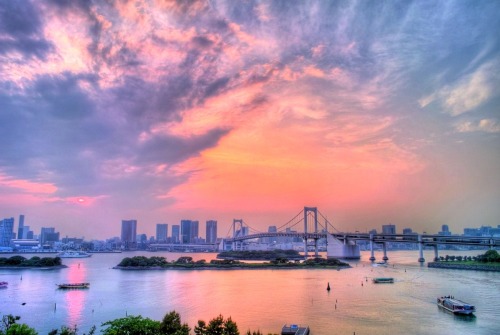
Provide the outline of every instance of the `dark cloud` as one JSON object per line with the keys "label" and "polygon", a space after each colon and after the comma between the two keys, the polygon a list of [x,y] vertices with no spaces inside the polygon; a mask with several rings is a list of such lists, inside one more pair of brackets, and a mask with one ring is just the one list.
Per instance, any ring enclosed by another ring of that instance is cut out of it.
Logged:
{"label": "dark cloud", "polygon": [[80,81],[88,83],[92,77],[76,76],[67,73],[59,76],[48,76],[50,75],[41,76],[36,82],[33,88],[33,96],[41,102],[41,108],[44,104],[48,112],[57,117],[63,119],[79,119],[91,116],[94,111],[94,107],[86,92],[82,91],[79,85]]}
{"label": "dark cloud", "polygon": [[228,129],[220,129],[216,128],[211,130],[206,133],[199,136],[194,136],[186,138],[171,136],[157,136],[140,146],[137,151],[139,153],[136,159],[137,164],[146,162],[158,164],[166,163],[169,164],[175,164],[197,155],[202,151],[208,148],[215,146],[222,137],[226,135],[229,131]]}
{"label": "dark cloud", "polygon": [[192,38],[192,42],[197,48],[206,49],[210,47],[214,44],[213,41],[212,41],[206,37],[202,36],[197,36]]}
{"label": "dark cloud", "polygon": [[30,2],[24,1],[0,1],[0,56],[12,51],[16,51],[20,53],[25,57],[36,57],[40,59],[45,59],[47,53],[52,50],[52,44],[44,38],[42,30],[42,23],[37,10]]}
{"label": "dark cloud", "polygon": [[220,92],[226,87],[230,80],[230,78],[228,77],[222,77],[209,84],[206,88],[205,93],[205,98],[216,95]]}

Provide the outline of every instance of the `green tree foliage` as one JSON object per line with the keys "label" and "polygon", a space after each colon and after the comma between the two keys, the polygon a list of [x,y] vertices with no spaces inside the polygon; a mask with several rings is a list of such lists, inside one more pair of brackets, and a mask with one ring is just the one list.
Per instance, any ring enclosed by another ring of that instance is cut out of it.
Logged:
{"label": "green tree foliage", "polygon": [[196,335],[239,335],[237,324],[229,317],[228,319],[224,319],[222,315],[220,315],[215,318],[209,321],[208,326],[203,320],[199,320],[197,325],[194,330]]}
{"label": "green tree foliage", "polygon": [[22,264],[26,259],[25,257],[21,256],[13,256],[9,258],[8,258],[6,262],[7,265],[17,266]]}
{"label": "green tree foliage", "polygon": [[224,251],[218,254],[216,258],[227,259],[254,260],[275,260],[279,258],[284,259],[303,259],[303,257],[298,251],[294,250],[274,250],[262,251]]}
{"label": "green tree foliage", "polygon": [[32,328],[25,324],[16,324],[18,323],[14,324],[7,330],[5,334],[8,335],[36,335],[38,334],[35,329]]}
{"label": "green tree foliage", "polygon": [[102,326],[108,327],[101,331],[103,335],[155,335],[160,334],[160,322],[148,318],[144,318],[140,316],[128,316],[126,317],[117,319],[103,323]]}
{"label": "green tree foliage", "polygon": [[160,267],[169,263],[167,261],[164,257],[156,257],[158,256],[148,258],[144,256],[135,256],[131,258],[127,257],[122,260],[118,265],[118,266],[125,267]]}
{"label": "green tree foliage", "polygon": [[500,257],[499,253],[495,250],[488,250],[485,254],[477,256],[477,260],[480,262],[500,262]]}
{"label": "green tree foliage", "polygon": [[25,324],[19,324],[15,322],[21,319],[20,317],[9,314],[2,317],[0,328],[0,335],[37,335],[37,332],[32,328]]}
{"label": "green tree foliage", "polygon": [[176,311],[171,311],[165,315],[160,325],[160,330],[161,334],[168,335],[189,335],[190,329],[186,323],[182,324],[180,316]]}
{"label": "green tree foliage", "polygon": [[[171,311],[165,315],[161,322],[139,316],[128,316],[103,323],[101,333],[104,335],[190,335],[190,329],[186,323],[182,324],[180,316],[176,311]],[[195,335],[239,335],[238,325],[230,318],[225,319],[221,314],[211,320],[207,323],[200,319],[194,329]],[[25,324],[19,324],[15,322],[21,318],[18,316],[6,315],[2,317],[0,324],[0,335],[38,335],[35,329],[31,328]],[[78,331],[76,326],[73,328],[63,326],[59,329],[55,329],[49,332],[48,335],[78,335]],[[252,331],[248,330],[246,335],[265,335],[259,331]],[[94,335],[96,328],[94,325],[89,331],[88,335]],[[278,335],[276,334],[267,334],[270,335]]]}
{"label": "green tree foliage", "polygon": [[21,256],[13,256],[9,258],[0,258],[0,266],[10,266],[33,267],[47,267],[58,266],[62,265],[61,258],[59,257],[52,258],[50,257],[46,257],[42,258],[35,256],[29,259]]}

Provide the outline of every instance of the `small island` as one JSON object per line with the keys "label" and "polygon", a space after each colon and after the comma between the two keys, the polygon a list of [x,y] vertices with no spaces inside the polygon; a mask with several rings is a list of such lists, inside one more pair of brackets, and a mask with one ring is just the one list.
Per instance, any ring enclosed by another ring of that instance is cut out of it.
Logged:
{"label": "small island", "polygon": [[337,259],[312,258],[304,261],[290,261],[286,259],[277,259],[269,262],[255,263],[247,263],[236,260],[212,260],[209,262],[202,260],[195,261],[190,257],[181,257],[175,261],[169,262],[163,257],[152,257],[148,258],[144,256],[136,256],[131,258],[126,257],[116,266],[112,269],[131,270],[156,270],[179,269],[193,269],[197,270],[220,269],[302,269],[306,268],[317,269],[337,269],[348,268],[351,266]]}
{"label": "small island", "polygon": [[260,251],[243,250],[239,251],[224,251],[218,254],[217,257],[218,259],[237,260],[276,260],[280,259],[297,260],[303,260],[305,257],[295,250],[272,250]]}
{"label": "small island", "polygon": [[0,268],[17,269],[45,269],[64,268],[68,266],[63,265],[60,257],[42,257],[42,258],[35,256],[28,259],[22,256],[17,255],[9,258],[0,257]]}
{"label": "small island", "polygon": [[432,268],[453,269],[467,270],[488,271],[500,272],[500,257],[499,253],[495,250],[489,250],[485,253],[474,257],[452,256],[441,257],[440,261],[430,262],[428,263],[428,267]]}

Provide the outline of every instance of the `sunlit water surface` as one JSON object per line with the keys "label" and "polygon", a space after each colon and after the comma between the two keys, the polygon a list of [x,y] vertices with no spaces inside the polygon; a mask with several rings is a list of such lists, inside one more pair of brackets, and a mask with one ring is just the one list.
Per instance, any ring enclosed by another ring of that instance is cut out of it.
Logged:
{"label": "sunlit water surface", "polygon": [[[187,254],[138,252],[114,254],[97,254],[85,259],[62,259],[69,268],[56,270],[0,270],[0,281],[9,281],[8,288],[0,290],[0,315],[12,314],[21,316],[21,321],[33,327],[42,335],[63,325],[78,327],[80,335],[94,325],[99,328],[103,322],[130,315],[140,315],[158,320],[171,310],[177,310],[192,329],[199,318],[207,321],[221,314],[226,318],[230,316],[238,324],[241,334],[250,329],[266,333],[279,333],[284,323],[308,324],[312,335],[351,334],[492,334],[500,334],[500,273],[473,271],[432,269],[418,264],[418,251],[391,251],[388,267],[374,266],[368,261],[369,253],[362,252],[362,261],[350,262],[352,268],[338,271],[325,269],[307,270],[192,270],[124,271],[111,269],[123,258],[139,255],[165,257],[170,261],[190,254],[195,260],[216,258],[214,253]],[[434,302],[439,295],[452,295],[477,306],[476,317],[459,317],[439,309]],[[90,288],[85,290],[59,290],[55,284],[63,282],[90,282]],[[395,277],[395,284],[372,284],[371,277]],[[473,255],[479,252],[449,251],[450,255]],[[425,258],[431,260],[434,253],[426,251]],[[326,287],[329,282],[332,289],[328,293]]]}

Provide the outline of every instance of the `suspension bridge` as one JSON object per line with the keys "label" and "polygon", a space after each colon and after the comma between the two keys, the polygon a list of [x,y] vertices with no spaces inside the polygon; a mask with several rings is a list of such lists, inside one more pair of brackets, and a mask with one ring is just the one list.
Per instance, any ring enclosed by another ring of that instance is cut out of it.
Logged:
{"label": "suspension bridge", "polygon": [[303,249],[305,258],[309,257],[308,252],[312,248],[316,257],[318,257],[318,240],[326,238],[327,252],[327,257],[349,259],[360,259],[360,249],[356,241],[369,241],[371,254],[370,260],[374,262],[374,245],[381,245],[383,250],[383,261],[388,260],[387,251],[387,243],[409,243],[418,245],[419,253],[418,262],[425,262],[423,255],[424,246],[432,246],[434,250],[434,260],[438,260],[438,245],[458,245],[487,247],[491,249],[500,247],[500,237],[480,237],[450,236],[419,234],[377,234],[340,232],[316,207],[305,207],[300,212],[287,222],[267,232],[260,231],[248,225],[241,219],[234,219],[226,238],[221,243],[222,250],[244,250],[249,240],[254,240],[266,238],[289,238],[302,239],[304,245]]}

